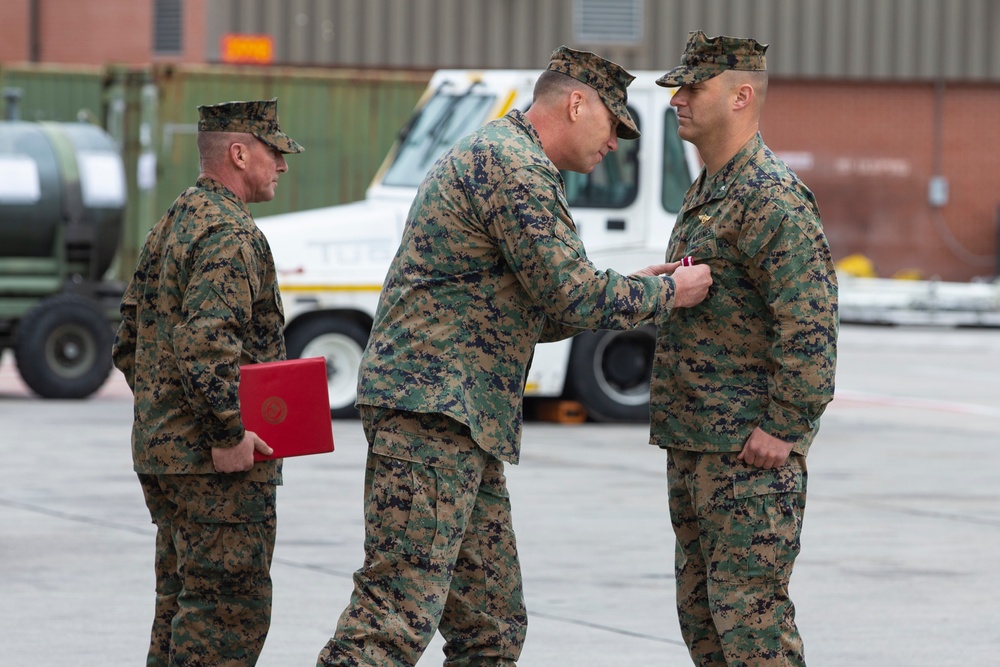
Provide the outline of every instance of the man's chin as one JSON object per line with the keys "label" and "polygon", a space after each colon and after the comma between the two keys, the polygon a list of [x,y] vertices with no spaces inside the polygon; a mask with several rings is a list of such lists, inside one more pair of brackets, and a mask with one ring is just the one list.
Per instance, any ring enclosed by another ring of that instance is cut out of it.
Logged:
{"label": "man's chin", "polygon": [[275,198],[275,190],[265,191],[260,193],[251,201],[246,203],[265,203],[271,201]]}

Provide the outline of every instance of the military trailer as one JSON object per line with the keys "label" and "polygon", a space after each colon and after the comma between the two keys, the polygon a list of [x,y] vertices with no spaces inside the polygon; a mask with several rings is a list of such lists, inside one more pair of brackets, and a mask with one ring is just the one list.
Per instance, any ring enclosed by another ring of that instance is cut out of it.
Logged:
{"label": "military trailer", "polygon": [[111,369],[111,346],[123,284],[103,279],[115,257],[124,218],[126,187],[123,165],[116,142],[102,129],[86,123],[25,122],[10,118],[0,122],[0,352],[12,348],[19,373],[30,389],[42,397],[75,399],[89,396],[103,385]]}

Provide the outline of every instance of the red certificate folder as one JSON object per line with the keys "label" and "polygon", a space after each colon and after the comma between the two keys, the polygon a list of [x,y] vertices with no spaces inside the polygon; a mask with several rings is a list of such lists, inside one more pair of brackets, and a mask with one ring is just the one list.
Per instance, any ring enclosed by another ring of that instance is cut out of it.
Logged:
{"label": "red certificate folder", "polygon": [[255,452],[254,456],[257,461],[328,452],[332,452],[334,448],[325,358],[320,357],[244,365],[240,367],[241,377],[239,388],[242,421],[246,429],[254,432],[274,450],[272,457]]}

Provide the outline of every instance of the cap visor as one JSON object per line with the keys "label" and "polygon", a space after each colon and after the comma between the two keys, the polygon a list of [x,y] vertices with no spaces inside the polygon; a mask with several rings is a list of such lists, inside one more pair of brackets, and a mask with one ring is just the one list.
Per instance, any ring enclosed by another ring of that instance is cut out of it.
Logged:
{"label": "cap visor", "polygon": [[272,133],[264,135],[256,135],[261,141],[284,154],[293,154],[303,152],[304,148],[285,134],[280,133]]}
{"label": "cap visor", "polygon": [[616,132],[617,137],[621,139],[637,139],[640,137],[640,133],[634,123],[630,118],[628,123],[624,122],[620,117]]}
{"label": "cap visor", "polygon": [[703,68],[694,68],[686,66],[680,66],[671,70],[656,80],[656,84],[663,87],[677,87],[696,83],[711,78],[720,72]]}

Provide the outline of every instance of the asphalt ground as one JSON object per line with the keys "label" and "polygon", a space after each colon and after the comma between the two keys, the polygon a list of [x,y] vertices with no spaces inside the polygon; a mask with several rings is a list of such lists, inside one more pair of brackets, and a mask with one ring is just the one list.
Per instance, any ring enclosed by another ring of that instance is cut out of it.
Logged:
{"label": "asphalt ground", "polygon": [[[802,551],[791,583],[810,666],[930,667],[1000,665],[1000,331],[845,327],[841,336],[838,390],[808,459],[810,478]],[[7,352],[0,369],[0,666],[131,666],[143,664],[153,608],[153,531],[129,460],[130,394],[117,373],[90,401],[50,401],[33,398],[21,382]],[[673,610],[672,539],[666,506],[664,453],[646,444],[647,428],[639,425],[563,425],[532,423],[525,427],[521,465],[507,467],[530,621],[521,667],[689,665]],[[335,422],[336,452],[287,461],[279,502],[279,530],[273,571],[275,590],[272,628],[259,664],[265,667],[312,665],[351,593],[350,576],[362,560],[362,490],[365,444],[358,422]],[[440,636],[418,665],[442,664]]]}

